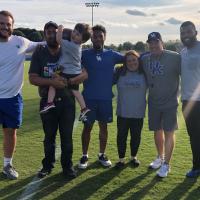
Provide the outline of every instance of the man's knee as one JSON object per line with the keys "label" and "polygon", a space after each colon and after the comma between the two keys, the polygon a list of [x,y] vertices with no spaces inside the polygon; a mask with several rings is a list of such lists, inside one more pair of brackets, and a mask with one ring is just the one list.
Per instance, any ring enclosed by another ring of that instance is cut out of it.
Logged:
{"label": "man's knee", "polygon": [[9,128],[4,128],[3,131],[5,137],[15,137],[17,132],[17,129]]}
{"label": "man's knee", "polygon": [[82,133],[83,136],[87,136],[90,135],[93,125],[92,123],[92,125],[84,124],[84,127]]}

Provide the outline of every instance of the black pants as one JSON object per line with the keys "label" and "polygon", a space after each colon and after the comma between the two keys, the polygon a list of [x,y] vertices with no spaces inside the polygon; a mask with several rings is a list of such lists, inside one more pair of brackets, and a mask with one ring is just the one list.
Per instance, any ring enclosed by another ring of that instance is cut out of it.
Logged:
{"label": "black pants", "polygon": [[[61,148],[61,163],[63,170],[70,168],[72,165],[73,142],[72,140],[73,126],[75,118],[75,104],[74,97],[69,96],[71,97],[55,98],[54,102],[57,108],[49,110],[49,112],[42,114],[41,113],[41,118],[43,126],[44,134],[45,134],[44,141],[44,152],[45,156],[43,160],[42,161],[43,167],[47,169],[50,169],[54,167],[55,157],[56,137],[57,131],[58,129],[60,134]],[[40,105],[42,108],[47,101],[47,99],[41,99]]]}
{"label": "black pants", "polygon": [[[182,108],[183,114],[186,124],[188,134],[190,138],[190,142],[193,156],[193,169],[200,169],[200,101],[183,101],[182,104]],[[190,106],[191,104],[191,108]]]}
{"label": "black pants", "polygon": [[119,158],[123,158],[125,157],[126,149],[126,145],[128,133],[128,132],[130,128],[130,135],[131,137],[130,142],[131,156],[135,157],[137,154],[139,148],[141,137],[141,132],[143,125],[143,118],[123,118],[118,116],[117,119],[117,142],[118,152]]}

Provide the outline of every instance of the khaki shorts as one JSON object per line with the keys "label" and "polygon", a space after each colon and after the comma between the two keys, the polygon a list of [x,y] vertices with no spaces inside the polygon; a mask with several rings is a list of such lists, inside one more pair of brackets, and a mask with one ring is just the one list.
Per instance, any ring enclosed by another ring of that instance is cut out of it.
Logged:
{"label": "khaki shorts", "polygon": [[154,107],[149,106],[148,110],[148,114],[149,130],[154,131],[161,130],[161,129],[167,132],[170,132],[175,130],[178,129],[177,116],[177,106],[171,108],[163,109],[158,109]]}

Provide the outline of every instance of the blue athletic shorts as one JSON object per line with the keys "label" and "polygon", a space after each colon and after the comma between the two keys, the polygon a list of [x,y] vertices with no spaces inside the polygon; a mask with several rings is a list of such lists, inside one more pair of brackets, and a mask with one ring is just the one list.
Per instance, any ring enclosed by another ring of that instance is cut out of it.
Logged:
{"label": "blue athletic shorts", "polygon": [[3,128],[19,128],[22,122],[22,118],[23,102],[22,98],[20,94],[19,94],[14,97],[10,98],[0,98],[0,124],[2,124]]}
{"label": "blue athletic shorts", "polygon": [[113,121],[113,115],[112,100],[97,100],[85,99],[86,106],[91,110],[91,112],[89,116],[89,119],[90,123],[94,123],[95,121],[96,120],[100,122],[109,123]]}

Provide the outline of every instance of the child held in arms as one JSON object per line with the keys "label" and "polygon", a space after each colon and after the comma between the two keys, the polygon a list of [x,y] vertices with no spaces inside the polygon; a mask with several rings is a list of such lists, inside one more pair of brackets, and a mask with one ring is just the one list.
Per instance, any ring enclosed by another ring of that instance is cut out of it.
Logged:
{"label": "child held in arms", "polygon": [[[58,69],[61,71],[60,75],[66,79],[67,83],[68,89],[72,90],[72,92],[79,104],[81,108],[81,113],[79,119],[81,121],[86,122],[87,120],[87,114],[90,110],[86,107],[84,99],[82,95],[79,91],[79,85],[71,84],[71,79],[77,76],[82,72],[81,63],[82,50],[81,45],[89,40],[91,36],[91,29],[89,25],[87,24],[81,23],[77,23],[71,33],[70,40],[67,39],[67,37],[63,37],[65,33],[65,28],[61,25],[59,26],[56,38],[57,42],[61,45],[61,57],[60,57]],[[51,85],[49,88],[48,94],[48,98],[47,103],[44,107],[40,112],[41,113],[45,113],[50,109],[54,108],[55,106],[54,101],[53,103],[55,96],[55,87],[54,89]]]}

